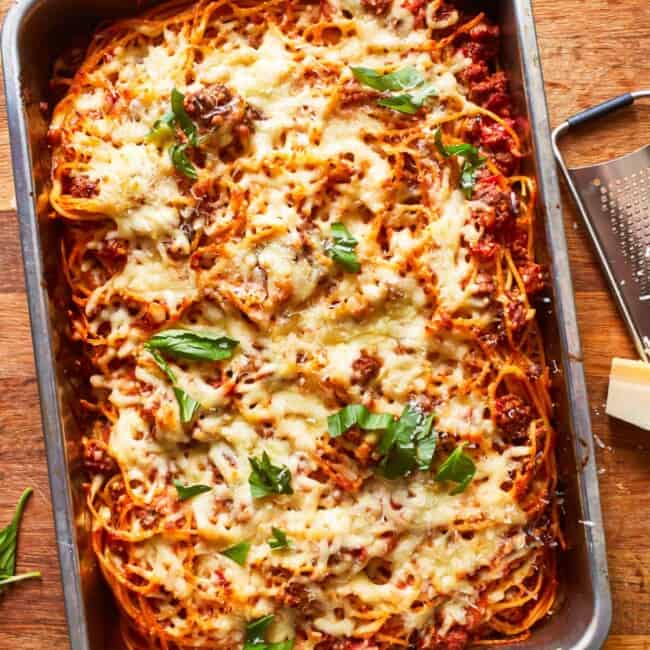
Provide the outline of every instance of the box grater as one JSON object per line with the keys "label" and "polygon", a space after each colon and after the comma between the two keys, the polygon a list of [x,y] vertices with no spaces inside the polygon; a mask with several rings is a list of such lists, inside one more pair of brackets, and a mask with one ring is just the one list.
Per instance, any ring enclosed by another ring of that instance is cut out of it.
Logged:
{"label": "box grater", "polygon": [[587,166],[572,168],[566,166],[558,145],[559,138],[571,128],[631,104],[639,97],[650,97],[650,89],[622,95],[570,117],[554,130],[552,137],[554,152],[596,251],[608,282],[640,356],[645,361],[650,360],[650,145],[609,161]]}

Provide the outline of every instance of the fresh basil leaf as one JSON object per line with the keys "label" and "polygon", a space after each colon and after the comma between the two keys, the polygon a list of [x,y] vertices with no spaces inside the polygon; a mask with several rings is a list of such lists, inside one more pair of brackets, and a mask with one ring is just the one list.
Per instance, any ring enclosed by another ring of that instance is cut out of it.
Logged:
{"label": "fresh basil leaf", "polygon": [[428,98],[437,94],[435,87],[431,84],[427,84],[419,88],[415,89],[412,93],[389,96],[378,100],[377,104],[407,114],[415,114],[423,105]]}
{"label": "fresh basil leaf", "polygon": [[217,336],[203,332],[195,332],[188,330],[167,330],[158,333],[149,339],[146,345],[149,350],[154,349],[161,350],[174,357],[198,360],[218,361],[232,357],[233,352],[239,342],[224,336]]}
{"label": "fresh basil leaf", "polygon": [[294,640],[290,639],[285,641],[273,643],[266,642],[264,639],[268,628],[274,619],[274,615],[268,615],[247,623],[244,650],[292,650],[294,645]]}
{"label": "fresh basil leaf", "polygon": [[210,486],[199,484],[184,486],[179,480],[174,480],[173,483],[177,491],[178,495],[180,501],[184,501],[192,498],[200,494],[208,492],[212,489]]}
{"label": "fresh basil leaf", "polygon": [[393,479],[410,474],[416,470],[426,471],[430,468],[437,441],[437,432],[432,430],[433,414],[427,414],[409,403],[404,409],[399,419],[391,424],[384,434],[377,449],[383,456],[378,468],[379,473],[386,478]]}
{"label": "fresh basil leaf", "polygon": [[465,444],[462,444],[453,451],[436,472],[435,481],[450,481],[459,483],[450,494],[454,495],[463,492],[467,487],[473,478],[476,472],[476,467],[473,461],[469,455],[465,454],[464,449]]}
{"label": "fresh basil leaf", "polygon": [[477,169],[482,165],[474,165],[470,164],[466,161],[461,169],[460,186],[466,198],[471,199],[475,184]]}
{"label": "fresh basil leaf", "polygon": [[361,83],[380,91],[398,91],[413,88],[422,84],[424,80],[419,71],[411,67],[407,67],[385,74],[369,68],[363,67],[350,67],[356,79]]}
{"label": "fresh basil leaf", "polygon": [[382,458],[377,469],[385,478],[394,479],[417,470],[425,471],[430,469],[437,442],[437,432],[432,429],[434,415],[425,413],[414,405],[408,404],[404,409],[399,419],[395,419],[391,414],[371,414],[364,405],[348,405],[338,412],[328,417],[328,430],[332,438],[340,436],[354,426],[358,426],[361,430],[384,430],[377,449]]}
{"label": "fresh basil leaf", "polygon": [[271,614],[254,620],[246,624],[245,650],[249,647],[249,644],[256,645],[265,644],[265,635],[268,628],[274,619],[274,615]]}
{"label": "fresh basil leaf", "polygon": [[11,576],[15,573],[17,537],[20,522],[26,503],[33,491],[31,488],[26,488],[22,494],[17,504],[12,520],[5,528],[0,531],[0,573],[7,576]]}
{"label": "fresh basil leaf", "polygon": [[426,100],[432,97],[437,96],[437,89],[433,83],[428,83],[422,85],[415,89],[409,94],[411,98],[412,103],[419,108],[423,105]]}
{"label": "fresh basil leaf", "polygon": [[407,404],[404,408],[400,417],[397,421],[393,421],[380,442],[378,449],[382,454],[386,454],[395,443],[405,444],[416,440],[416,437],[429,432],[433,421],[432,415],[427,415],[410,404]]}
{"label": "fresh basil leaf", "polygon": [[392,95],[378,99],[377,104],[407,114],[415,114],[423,105],[427,99],[437,94],[435,86],[431,83],[426,83],[421,73],[414,68],[407,67],[385,74],[366,67],[351,67],[353,74],[359,82],[380,91],[403,91],[407,90],[411,92]]}
{"label": "fresh basil leaf", "polygon": [[173,390],[179,406],[180,419],[182,423],[187,423],[191,421],[199,408],[200,404],[181,388],[176,385],[176,377],[169,365],[160,354],[157,350],[151,348],[148,341],[144,347],[148,350],[161,370],[165,373],[171,382]]}
{"label": "fresh basil leaf", "polygon": [[353,273],[358,273],[360,270],[360,266],[356,254],[352,251],[341,248],[343,247],[332,246],[328,251],[330,257],[347,271]]}
{"label": "fresh basil leaf", "polygon": [[247,542],[242,542],[219,552],[241,566],[245,565],[247,557],[251,547],[251,544]]}
{"label": "fresh basil leaf", "polygon": [[418,423],[415,434],[416,446],[416,462],[419,470],[424,471],[428,471],[431,467],[431,465],[437,444],[438,435],[436,431],[432,428],[434,415],[430,414]]}
{"label": "fresh basil leaf", "polygon": [[327,420],[329,433],[331,437],[338,437],[356,425],[361,429],[366,431],[379,430],[388,428],[394,420],[393,416],[389,414],[372,414],[365,406],[358,404],[352,404],[345,407],[335,414],[328,416]]}
{"label": "fresh basil leaf", "polygon": [[3,587],[11,583],[41,576],[40,572],[36,571],[18,575],[14,575],[16,567],[17,543],[19,528],[25,506],[33,491],[32,488],[26,488],[22,494],[17,504],[12,520],[4,529],[0,530],[0,594],[3,590]]}
{"label": "fresh basil leaf", "polygon": [[438,128],[435,133],[434,138],[437,149],[442,156],[447,158],[456,155],[462,155],[470,164],[475,165],[485,162],[485,158],[480,157],[478,148],[468,143],[462,143],[451,145],[444,145],[442,141],[441,129]]}
{"label": "fresh basil leaf", "polygon": [[466,198],[471,199],[472,197],[476,179],[476,173],[478,169],[484,165],[487,159],[485,158],[477,158],[475,161],[471,162],[467,160],[464,161],[461,171],[460,186]]}
{"label": "fresh basil leaf", "polygon": [[360,265],[355,250],[358,244],[357,240],[353,237],[344,224],[338,222],[332,224],[332,241],[328,243],[325,249],[327,255],[349,272],[358,273],[360,270]]}
{"label": "fresh basil leaf", "polygon": [[290,547],[290,542],[285,532],[280,529],[273,527],[272,530],[272,536],[269,540],[268,543],[272,550],[279,550],[286,549]]}
{"label": "fresh basil leaf", "polygon": [[181,388],[174,385],[173,390],[179,405],[181,423],[187,423],[191,422],[200,405],[198,401],[193,398]]}
{"label": "fresh basil leaf", "polygon": [[284,466],[276,466],[272,464],[267,453],[264,451],[261,459],[249,457],[252,470],[249,476],[249,483],[253,498],[262,498],[271,494],[293,494],[293,490],[291,486],[292,475],[288,467]]}
{"label": "fresh basil leaf", "polygon": [[357,246],[358,242],[356,240],[345,226],[345,225],[339,222],[337,222],[332,224],[331,231],[332,229],[332,237],[335,244],[348,246],[353,248]]}
{"label": "fresh basil leaf", "polygon": [[150,348],[148,343],[145,343],[144,347],[148,350],[161,370],[165,373],[169,380],[174,384],[176,383],[176,379],[175,375],[168,364],[160,354],[155,350]]}
{"label": "fresh basil leaf", "polygon": [[171,102],[172,112],[176,121],[187,137],[189,142],[193,146],[197,146],[198,142],[197,137],[198,133],[197,128],[185,110],[184,105],[184,94],[174,88],[171,93]]}
{"label": "fresh basil leaf", "polygon": [[407,94],[401,94],[380,99],[377,103],[381,106],[387,107],[402,113],[414,115],[419,109],[412,101],[411,96]]}
{"label": "fresh basil leaf", "polygon": [[175,123],[175,116],[173,112],[169,112],[160,119],[155,122],[146,137],[147,140],[155,142],[159,144],[168,139],[174,137],[175,133],[174,129]]}
{"label": "fresh basil leaf", "polygon": [[187,177],[193,180],[198,180],[198,174],[194,166],[187,157],[186,152],[189,144],[185,143],[183,144],[175,144],[170,147],[169,152],[172,162],[177,171],[178,171]]}
{"label": "fresh basil leaf", "polygon": [[485,164],[487,159],[479,155],[479,149],[470,144],[466,143],[445,146],[442,141],[441,129],[437,129],[434,138],[437,149],[442,156],[447,158],[453,155],[458,155],[463,156],[464,160],[461,170],[460,187],[467,199],[472,197],[475,181],[476,171]]}
{"label": "fresh basil leaf", "polygon": [[185,110],[183,93],[174,88],[171,92],[171,111],[155,122],[146,139],[160,144],[164,141],[176,135],[175,129],[177,125],[187,137],[188,143],[176,143],[170,149],[170,155],[176,169],[190,178],[197,179],[196,170],[187,158],[185,151],[188,146],[199,146],[198,129]]}

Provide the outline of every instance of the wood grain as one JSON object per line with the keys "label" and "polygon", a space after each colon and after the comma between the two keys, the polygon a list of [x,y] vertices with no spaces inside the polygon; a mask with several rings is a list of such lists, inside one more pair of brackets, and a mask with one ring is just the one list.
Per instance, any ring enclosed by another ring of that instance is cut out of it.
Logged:
{"label": "wood grain", "polygon": [[[644,514],[650,506],[650,446],[647,433],[608,418],[604,411],[611,355],[635,357],[633,348],[622,324],[573,207],[564,191],[564,204],[573,278],[585,359],[593,429],[605,448],[598,450],[597,459],[600,470],[600,488],[605,520],[609,567],[614,604],[614,618],[607,650],[650,648],[650,524]],[[650,67],[633,53],[647,50],[646,38],[650,35],[650,4],[645,0],[570,0],[560,3],[553,0],[535,0],[534,5],[551,122],[555,125],[576,111],[624,92],[650,86]],[[584,129],[564,141],[563,148],[571,164],[586,164],[631,151],[650,142],[650,103],[640,104]]]}
{"label": "wood grain", "polygon": [[[4,101],[0,105],[0,246],[0,479],[0,521],[8,520],[23,487],[30,485],[36,489],[23,521],[18,564],[20,570],[41,569],[43,580],[18,585],[1,601],[0,647],[25,650],[62,649],[68,648],[42,436],[14,207]],[[650,510],[650,442],[647,434],[607,418],[603,411],[611,355],[634,357],[634,352],[599,271],[584,232],[565,193],[564,207],[586,368],[594,433],[605,447],[597,452],[614,604],[614,620],[607,650],[650,650],[650,522],[644,514]],[[647,55],[650,32],[650,2],[643,0],[533,0],[552,124],[590,105],[626,91],[650,85],[650,68]],[[585,163],[616,155],[650,142],[650,102],[627,110],[566,140],[563,146],[571,163]],[[0,10],[3,14],[11,0],[0,0]]]}

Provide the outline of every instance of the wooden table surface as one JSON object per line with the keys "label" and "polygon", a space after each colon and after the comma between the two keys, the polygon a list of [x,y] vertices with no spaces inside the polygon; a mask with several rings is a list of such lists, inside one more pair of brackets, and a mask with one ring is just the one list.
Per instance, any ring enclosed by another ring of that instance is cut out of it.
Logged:
{"label": "wooden table surface", "polygon": [[[4,100],[0,110],[0,355],[0,523],[8,522],[19,494],[26,485],[36,490],[26,512],[21,532],[18,565],[20,571],[41,569],[44,579],[16,585],[0,602],[0,649],[39,650],[64,650],[68,646],[44,451],[10,169]],[[611,420],[603,413],[611,355],[634,357],[634,351],[607,290],[583,230],[565,192],[563,201],[587,376],[594,433],[602,443],[598,451],[601,496],[604,512],[614,612],[608,650],[650,649],[650,441],[650,434]],[[645,0],[533,0],[552,124],[587,106],[623,92],[650,85],[650,2]],[[650,142],[650,102],[627,110],[574,139],[567,138],[565,149],[571,163],[584,163],[620,154]],[[11,0],[0,0],[0,10],[3,15]]]}

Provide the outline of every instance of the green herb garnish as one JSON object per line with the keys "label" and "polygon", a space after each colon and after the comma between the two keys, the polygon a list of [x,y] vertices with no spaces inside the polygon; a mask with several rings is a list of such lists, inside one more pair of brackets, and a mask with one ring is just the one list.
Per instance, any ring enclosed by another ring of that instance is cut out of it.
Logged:
{"label": "green herb garnish", "polygon": [[12,520],[4,529],[0,530],[0,593],[2,593],[8,584],[34,578],[41,577],[41,573],[36,571],[15,575],[16,565],[18,531],[26,503],[33,491],[32,488],[26,488],[22,494],[16,507]]}
{"label": "green herb garnish", "polygon": [[423,83],[424,79],[419,71],[412,67],[406,67],[389,73],[383,74],[373,69],[359,66],[360,67],[350,67],[356,79],[363,84],[380,91],[399,91],[414,88]]}
{"label": "green herb garnish", "polygon": [[328,256],[341,266],[348,272],[357,273],[360,271],[360,266],[355,249],[358,244],[357,240],[353,237],[344,224],[338,222],[331,225],[332,241],[326,245],[325,250]]}
{"label": "green herb garnish", "polygon": [[170,98],[171,110],[158,120],[154,124],[151,130],[147,136],[147,139],[160,143],[164,140],[175,136],[175,127],[178,126],[185,134],[189,143],[193,146],[198,146],[198,129],[185,110],[184,105],[184,94],[173,87]]}
{"label": "green herb garnish", "polygon": [[262,498],[271,494],[293,494],[293,490],[291,486],[292,475],[288,467],[284,466],[276,466],[272,464],[267,453],[263,452],[261,459],[249,457],[252,470],[249,476],[249,483],[253,498]]}
{"label": "green herb garnish", "polygon": [[471,457],[464,453],[464,443],[455,449],[439,468],[435,477],[435,481],[450,481],[459,483],[450,494],[455,494],[462,493],[467,487],[473,478],[476,472],[476,467]]}
{"label": "green herb garnish", "polygon": [[464,158],[461,170],[460,187],[467,198],[471,198],[473,193],[476,171],[485,164],[487,159],[479,156],[479,149],[470,144],[466,143],[445,146],[442,141],[442,134],[440,129],[437,129],[434,137],[437,150],[443,157],[448,158],[454,155],[459,155]]}
{"label": "green herb garnish", "polygon": [[274,615],[271,614],[254,620],[246,624],[245,650],[249,649],[249,643],[254,647],[260,644],[265,644],[264,638],[268,628],[274,619]]}
{"label": "green herb garnish", "polygon": [[243,566],[246,562],[246,560],[251,547],[251,544],[247,542],[242,542],[219,552],[241,566]]}
{"label": "green herb garnish", "polygon": [[196,332],[188,330],[167,330],[158,333],[151,337],[147,343],[148,349],[155,349],[163,351],[174,357],[196,360],[218,361],[230,358],[238,344],[236,340],[223,336],[217,336],[203,332]]}
{"label": "green herb garnish", "polygon": [[460,186],[466,198],[471,199],[476,181],[476,171],[485,163],[483,158],[480,163],[476,165],[468,164],[467,160],[463,165],[461,172]]}
{"label": "green herb garnish", "polygon": [[189,142],[193,146],[198,146],[198,129],[185,110],[184,105],[184,94],[174,88],[171,93],[171,101],[172,113],[178,126],[181,128],[187,137]]}
{"label": "green herb garnish", "polygon": [[414,90],[412,93],[395,95],[378,100],[378,105],[385,106],[406,114],[415,114],[423,105],[428,98],[436,95],[437,91],[433,84],[426,84]]}
{"label": "green herb garnish", "polygon": [[285,532],[280,529],[273,527],[272,530],[272,537],[267,541],[272,550],[281,550],[286,549],[290,547],[290,542]]}
{"label": "green herb garnish", "polygon": [[180,501],[184,501],[192,498],[200,494],[208,492],[212,489],[210,486],[200,484],[196,484],[187,486],[183,485],[180,481],[174,479],[173,483],[177,491],[178,495]]}
{"label": "green herb garnish", "polygon": [[353,74],[359,82],[380,91],[398,91],[411,90],[411,92],[387,96],[378,100],[378,105],[390,108],[397,111],[408,114],[415,114],[424,104],[427,99],[437,94],[435,86],[430,83],[426,83],[421,73],[412,67],[408,67],[385,74],[380,73],[369,68],[361,67],[351,67]]}
{"label": "green herb garnish", "polygon": [[393,423],[394,419],[392,415],[388,414],[372,414],[365,406],[358,404],[354,404],[346,406],[338,412],[327,417],[328,430],[331,437],[338,437],[356,425],[362,430],[367,431],[387,429]]}
{"label": "green herb garnish", "polygon": [[200,405],[198,401],[193,398],[181,388],[174,385],[173,390],[179,405],[181,422],[183,423],[187,423],[191,422]]}
{"label": "green herb garnish", "polygon": [[187,157],[186,151],[189,145],[187,143],[179,144],[178,143],[171,146],[169,150],[170,157],[174,166],[180,173],[193,180],[198,180],[198,174],[194,166]]}
{"label": "green herb garnish", "polygon": [[[171,92],[171,111],[155,122],[146,139],[156,142],[160,146],[166,139],[175,138],[177,142],[169,147],[169,155],[176,170],[192,180],[198,180],[198,174],[196,169],[187,156],[188,147],[199,147],[198,129],[185,110],[184,105],[184,94],[174,88]],[[176,127],[180,128],[187,138],[187,142],[180,142],[176,136]]]}
{"label": "green herb garnish", "polygon": [[147,135],[147,139],[154,142],[159,145],[163,143],[164,141],[174,137],[175,133],[175,117],[172,112],[168,112],[161,118],[155,121],[150,131]]}
{"label": "green herb garnish", "polygon": [[270,643],[265,641],[265,636],[268,628],[274,619],[274,615],[271,614],[254,620],[250,622],[246,625],[246,632],[244,650],[292,650],[294,643],[293,638],[282,642]]}
{"label": "green herb garnish", "polygon": [[193,418],[200,405],[197,401],[176,384],[176,377],[169,365],[156,349],[149,346],[149,341],[143,346],[148,350],[161,370],[165,373],[171,382],[179,407],[181,422],[186,423],[190,422]]}
{"label": "green herb garnish", "polygon": [[384,477],[392,479],[407,475],[416,470],[426,471],[430,469],[436,446],[437,432],[432,427],[434,416],[426,413],[413,404],[407,404],[398,420],[391,415],[370,413],[364,405],[348,405],[335,414],[328,416],[328,430],[331,437],[336,438],[355,426],[365,431],[384,431],[376,450],[381,454],[382,458],[377,469]]}
{"label": "green herb garnish", "polygon": [[434,416],[426,413],[409,403],[404,409],[399,419],[393,422],[386,430],[377,448],[383,457],[378,467],[378,472],[387,478],[392,479],[407,475],[416,470],[426,471],[430,469],[437,442],[437,432],[432,427]]}

